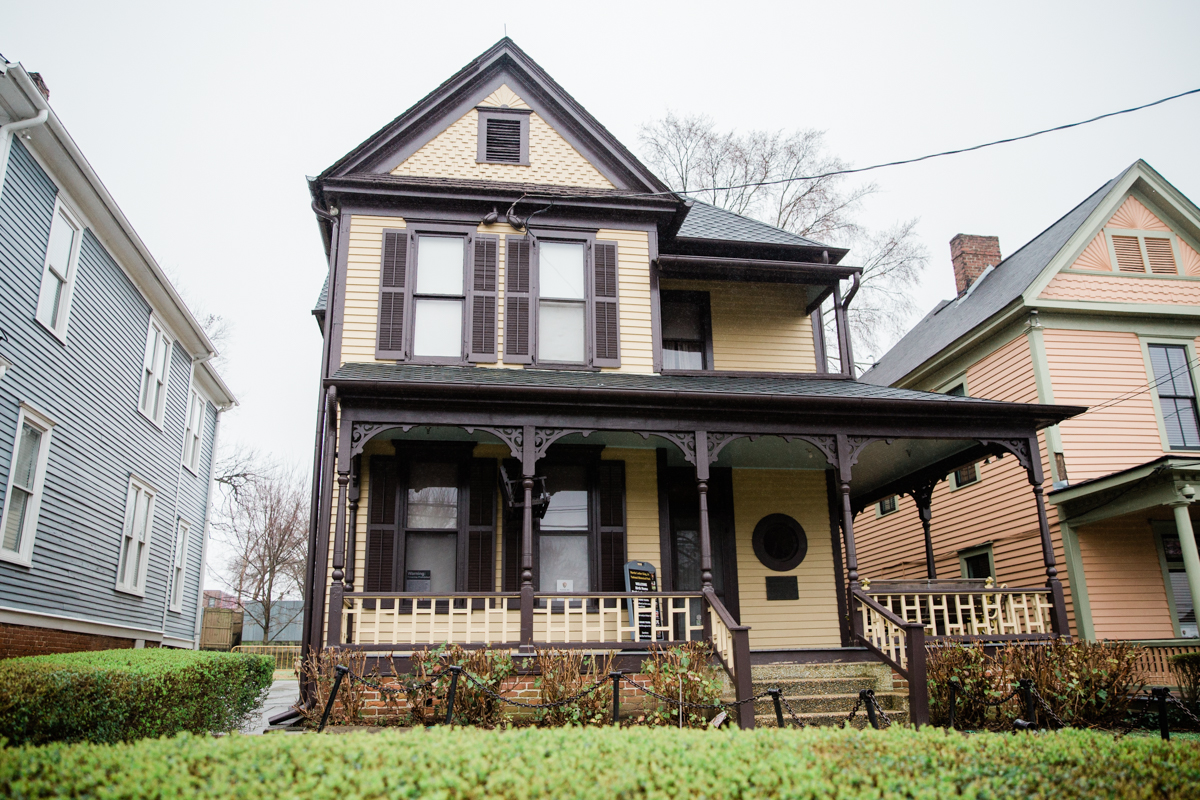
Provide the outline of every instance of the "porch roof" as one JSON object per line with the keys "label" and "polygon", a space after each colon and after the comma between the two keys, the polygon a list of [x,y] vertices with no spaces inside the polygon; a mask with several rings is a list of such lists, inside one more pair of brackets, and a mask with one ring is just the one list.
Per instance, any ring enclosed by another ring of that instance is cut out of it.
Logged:
{"label": "porch roof", "polygon": [[569,394],[579,399],[613,400],[631,395],[644,400],[674,400],[710,406],[725,400],[736,403],[760,402],[766,405],[786,405],[807,410],[835,402],[839,410],[882,410],[948,414],[955,418],[969,417],[1016,418],[1039,429],[1085,411],[1082,407],[1012,403],[881,386],[842,378],[797,377],[734,375],[670,375],[540,369],[495,369],[475,367],[352,362],[343,364],[327,382],[350,389],[374,389],[382,393],[445,390],[456,394],[465,390],[486,392],[488,396],[519,393],[542,397]]}

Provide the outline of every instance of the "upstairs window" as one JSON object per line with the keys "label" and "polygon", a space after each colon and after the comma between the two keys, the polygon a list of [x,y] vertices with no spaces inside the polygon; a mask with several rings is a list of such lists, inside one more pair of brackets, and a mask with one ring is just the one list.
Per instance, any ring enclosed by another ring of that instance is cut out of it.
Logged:
{"label": "upstairs window", "polygon": [[1146,274],[1177,275],[1178,271],[1172,239],[1168,236],[1136,233],[1111,233],[1110,236],[1118,272]]}
{"label": "upstairs window", "polygon": [[1148,350],[1164,428],[1169,449],[1200,449],[1200,425],[1198,421],[1196,397],[1187,347],[1180,345],[1149,344]]}
{"label": "upstairs window", "polygon": [[711,315],[708,292],[688,291],[662,291],[660,297],[662,344],[662,369],[667,370],[713,370],[712,357]]}
{"label": "upstairs window", "polygon": [[80,243],[82,226],[60,201],[55,207],[46,254],[43,274],[36,314],[36,319],[62,341],[66,339],[67,321]]}
{"label": "upstairs window", "polygon": [[127,492],[127,502],[119,557],[116,587],[119,591],[140,595],[145,594],[145,583],[154,515],[156,493],[149,485],[136,478],[131,478]]}
{"label": "upstairs window", "polygon": [[951,475],[951,491],[978,482],[980,479],[978,464],[970,464],[955,470]]}
{"label": "upstairs window", "polygon": [[876,517],[882,517],[894,513],[898,507],[898,495],[894,495],[885,498],[877,503],[877,510]]}
{"label": "upstairs window", "polygon": [[418,236],[416,244],[416,283],[414,297],[414,322],[413,353],[416,358],[450,358],[458,362],[462,357],[465,250],[466,238],[451,236]]}
{"label": "upstairs window", "polygon": [[16,440],[11,451],[13,455],[0,522],[0,559],[28,566],[32,559],[32,550],[39,514],[53,422],[26,404],[22,404],[18,413]]}
{"label": "upstairs window", "polygon": [[184,438],[183,463],[191,472],[196,473],[198,469],[205,405],[203,397],[193,388],[189,394],[188,413]]}
{"label": "upstairs window", "polygon": [[139,402],[139,410],[157,425],[162,426],[171,349],[171,342],[158,322],[152,317],[149,324],[145,351]]}
{"label": "upstairs window", "polygon": [[180,612],[182,608],[185,574],[186,570],[186,559],[190,530],[190,524],[183,519],[179,519],[173,569],[170,608],[171,612]]}
{"label": "upstairs window", "polygon": [[527,166],[529,162],[529,131],[530,111],[521,109],[479,108],[479,115],[477,160],[481,163],[509,164]]}
{"label": "upstairs window", "polygon": [[539,361],[583,364],[586,360],[586,323],[585,248],[584,243],[541,241],[538,247],[538,353]]}

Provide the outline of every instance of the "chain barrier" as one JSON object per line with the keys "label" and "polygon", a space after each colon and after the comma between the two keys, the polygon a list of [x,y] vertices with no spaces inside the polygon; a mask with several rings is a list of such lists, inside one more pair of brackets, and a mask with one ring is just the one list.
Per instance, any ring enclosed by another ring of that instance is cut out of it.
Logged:
{"label": "chain barrier", "polygon": [[1167,699],[1177,705],[1196,727],[1200,727],[1200,718],[1188,708],[1186,704],[1172,694],[1167,690]]}
{"label": "chain barrier", "polygon": [[781,695],[780,699],[787,712],[795,726],[799,728],[803,728],[807,726],[804,721],[799,718],[788,702],[786,698]]}
{"label": "chain barrier", "polygon": [[892,722],[882,707],[880,706],[873,690],[869,689],[865,691],[867,700],[873,707],[876,713],[881,718],[883,723],[881,728],[886,729],[891,726]]}
{"label": "chain barrier", "polygon": [[846,719],[846,723],[850,724],[863,704],[864,696],[861,692]]}
{"label": "chain barrier", "polygon": [[638,683],[629,677],[622,676],[622,679],[631,685],[647,694],[660,700],[679,707],[710,710],[720,710],[739,707],[747,703],[754,702],[770,695],[770,689],[751,697],[741,700],[708,704],[695,703],[688,701],[681,701],[658,693],[644,685]]}
{"label": "chain barrier", "polygon": [[1069,727],[1056,713],[1055,713],[1047,702],[1040,694],[1037,690],[1035,685],[1031,683],[1030,688],[1032,695],[1039,703],[1047,715],[1060,729]]}
{"label": "chain barrier", "polygon": [[570,697],[547,703],[529,703],[504,697],[493,690],[474,676],[464,670],[462,674],[488,696],[495,700],[508,704],[526,708],[539,709],[551,709],[568,705],[596,691],[607,682],[607,678],[593,685]]}

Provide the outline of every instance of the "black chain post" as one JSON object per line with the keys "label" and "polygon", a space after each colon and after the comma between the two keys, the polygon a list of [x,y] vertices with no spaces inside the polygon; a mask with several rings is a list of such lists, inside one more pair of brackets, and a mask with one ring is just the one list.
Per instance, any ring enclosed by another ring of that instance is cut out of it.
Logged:
{"label": "black chain post", "polygon": [[336,675],[333,687],[322,716],[318,729],[318,733],[322,732],[327,723],[329,717],[344,676],[349,672],[349,668],[343,665],[337,665],[335,669]]}
{"label": "black chain post", "polygon": [[958,686],[958,680],[952,678],[949,683],[949,708],[948,713],[949,719],[948,726],[951,730],[955,728],[956,705]]}
{"label": "black chain post", "polygon": [[447,701],[447,711],[445,721],[445,725],[452,725],[454,705],[455,701],[456,689],[459,675],[462,671],[462,666],[452,665],[447,668],[451,673],[451,680],[448,692]]}
{"label": "black chain post", "polygon": [[1169,689],[1164,687],[1162,688],[1152,688],[1152,696],[1157,700],[1160,734],[1163,741],[1170,741],[1170,736],[1167,701],[1169,693]]}
{"label": "black chain post", "polygon": [[860,691],[860,700],[864,701],[869,723],[875,729],[879,729],[879,725],[875,709],[875,705],[872,699],[873,690],[865,689]]}
{"label": "black chain post", "polygon": [[613,688],[612,689],[613,694],[612,699],[612,724],[619,727],[620,703],[620,683],[623,673],[620,671],[611,671],[608,676],[612,679]]}
{"label": "black chain post", "polygon": [[1034,703],[1033,694],[1033,681],[1029,679],[1023,679],[1019,681],[1022,696],[1024,701],[1026,720],[1031,728],[1036,725],[1037,713]]}
{"label": "black chain post", "polygon": [[767,690],[773,701],[775,711],[777,719],[777,724],[780,729],[785,727],[782,709],[781,700],[781,690],[777,688],[772,688]]}

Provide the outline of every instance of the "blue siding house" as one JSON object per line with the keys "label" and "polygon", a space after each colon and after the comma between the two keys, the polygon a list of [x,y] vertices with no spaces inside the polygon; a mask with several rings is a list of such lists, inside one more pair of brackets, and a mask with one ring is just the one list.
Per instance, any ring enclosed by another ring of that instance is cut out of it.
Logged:
{"label": "blue siding house", "polygon": [[217,352],[49,106],[41,77],[0,59],[0,435],[0,657],[79,650],[147,646],[198,647],[201,592],[211,504],[214,451],[220,415],[236,402],[210,363]]}

